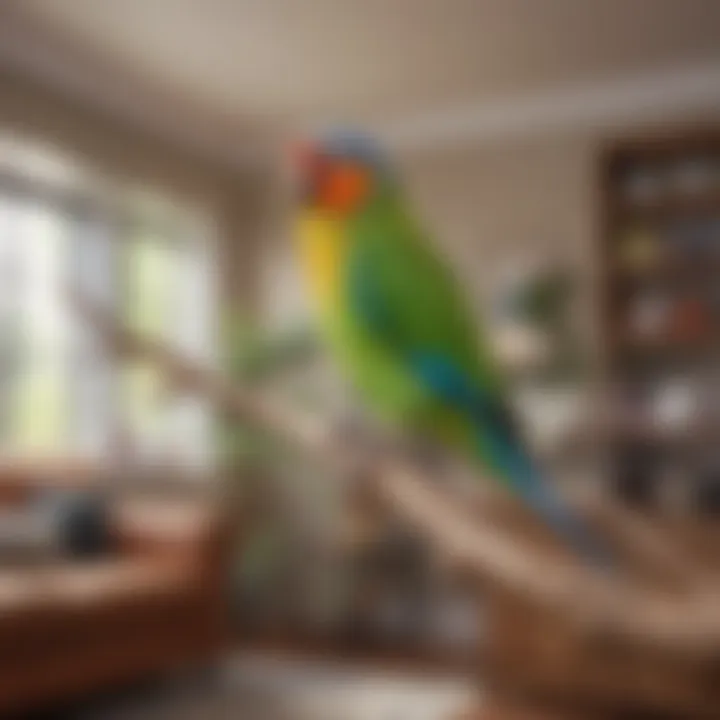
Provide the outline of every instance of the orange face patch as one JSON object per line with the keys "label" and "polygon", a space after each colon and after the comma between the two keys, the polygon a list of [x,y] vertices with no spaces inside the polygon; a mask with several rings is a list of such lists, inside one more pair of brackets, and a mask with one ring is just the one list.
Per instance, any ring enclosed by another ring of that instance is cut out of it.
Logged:
{"label": "orange face patch", "polygon": [[369,187],[369,179],[367,174],[363,169],[348,163],[341,163],[333,166],[322,184],[318,198],[321,205],[331,208],[339,212],[348,212],[354,209],[367,194]]}

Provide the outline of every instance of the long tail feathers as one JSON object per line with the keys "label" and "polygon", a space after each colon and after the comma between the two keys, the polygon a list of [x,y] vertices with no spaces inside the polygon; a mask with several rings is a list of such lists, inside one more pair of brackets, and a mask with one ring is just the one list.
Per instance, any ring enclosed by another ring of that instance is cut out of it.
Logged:
{"label": "long tail feathers", "polygon": [[550,486],[539,478],[534,477],[531,482],[517,487],[519,493],[534,510],[567,542],[586,560],[596,566],[609,568],[614,564],[612,554],[608,546],[584,523],[568,508]]}
{"label": "long tail feathers", "polygon": [[422,381],[450,406],[463,411],[474,425],[478,458],[487,466],[489,457],[493,459],[492,464],[520,496],[565,540],[586,560],[596,566],[614,566],[609,548],[567,507],[551,485],[545,482],[524,449],[511,414],[499,396],[473,381],[450,361],[442,355],[422,353],[412,357],[410,365]]}

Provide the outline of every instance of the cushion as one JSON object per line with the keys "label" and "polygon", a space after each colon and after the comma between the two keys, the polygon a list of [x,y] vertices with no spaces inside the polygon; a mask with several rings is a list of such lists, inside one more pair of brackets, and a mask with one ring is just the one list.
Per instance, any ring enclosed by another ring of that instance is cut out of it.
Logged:
{"label": "cushion", "polygon": [[89,559],[107,555],[111,547],[111,535],[108,503],[101,493],[90,491],[67,491],[54,490],[43,492],[33,501],[20,506],[0,509],[0,567],[37,565],[56,561],[62,558]]}
{"label": "cushion", "polygon": [[55,542],[63,556],[75,559],[87,559],[107,555],[111,548],[111,527],[109,506],[104,494],[94,491],[67,491],[49,491],[43,494],[33,510],[51,527],[55,538]]}

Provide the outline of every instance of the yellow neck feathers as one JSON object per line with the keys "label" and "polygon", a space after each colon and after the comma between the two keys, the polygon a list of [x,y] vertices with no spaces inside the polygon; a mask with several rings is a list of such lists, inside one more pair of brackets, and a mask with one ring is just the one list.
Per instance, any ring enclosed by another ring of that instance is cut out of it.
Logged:
{"label": "yellow neck feathers", "polygon": [[310,289],[320,307],[327,308],[335,304],[339,291],[346,244],[343,234],[343,225],[341,219],[323,213],[306,210],[301,214],[296,231],[300,257],[304,273]]}

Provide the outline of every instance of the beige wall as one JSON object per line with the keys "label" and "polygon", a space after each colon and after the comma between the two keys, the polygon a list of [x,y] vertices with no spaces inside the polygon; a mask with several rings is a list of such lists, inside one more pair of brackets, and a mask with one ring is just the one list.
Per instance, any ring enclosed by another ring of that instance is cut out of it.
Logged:
{"label": "beige wall", "polygon": [[547,252],[567,251],[575,259],[585,257],[591,244],[589,233],[594,207],[594,152],[590,141],[560,139],[456,148],[407,158],[401,163],[404,179],[416,211],[456,259],[462,262],[471,279],[481,282],[494,272],[498,264],[517,254],[540,256]]}
{"label": "beige wall", "polygon": [[[547,258],[567,263],[577,274],[576,324],[587,344],[596,350],[600,348],[597,291],[596,235],[599,223],[599,201],[596,177],[600,144],[591,137],[544,137],[462,146],[404,158],[403,171],[412,204],[467,286],[479,317],[487,313],[489,298],[509,268],[525,263],[534,264]],[[600,353],[594,352],[592,356],[601,361]]]}

